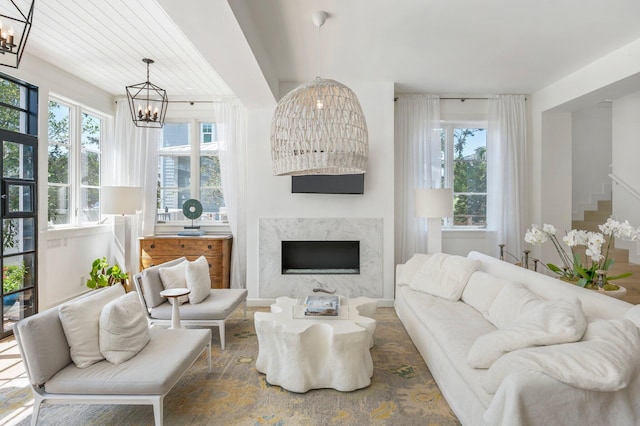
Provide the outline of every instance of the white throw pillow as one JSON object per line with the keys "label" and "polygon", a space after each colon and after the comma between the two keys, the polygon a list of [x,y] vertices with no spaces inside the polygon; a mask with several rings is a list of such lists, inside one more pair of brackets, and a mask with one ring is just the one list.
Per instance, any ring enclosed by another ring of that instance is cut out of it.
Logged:
{"label": "white throw pillow", "polygon": [[[158,270],[163,286],[165,290],[175,288],[187,288],[186,275],[186,266],[187,262],[186,260],[178,264],[170,267],[160,267]],[[187,295],[176,298],[173,297],[167,299],[172,305],[177,298],[179,304],[186,303],[189,299]]]}
{"label": "white throw pillow", "polygon": [[420,291],[452,301],[459,300],[470,277],[480,266],[480,261],[460,256],[441,253],[436,253],[429,258],[416,273],[409,285],[413,290]]}
{"label": "white throw pillow", "polygon": [[509,327],[517,317],[540,304],[544,301],[541,297],[531,292],[518,283],[510,282],[501,289],[488,311],[484,317],[499,329]]}
{"label": "white throw pillow", "polygon": [[187,288],[191,290],[188,296],[189,302],[192,304],[198,304],[205,300],[210,294],[211,286],[211,282],[209,274],[209,265],[207,259],[203,256],[201,256],[193,262],[188,262],[186,265],[186,278]]}
{"label": "white throw pillow", "polygon": [[102,309],[99,321],[99,337],[100,351],[106,360],[114,364],[119,364],[130,359],[146,346],[150,339],[147,322],[143,308],[136,292],[131,292],[106,304]]}
{"label": "white throw pillow", "polygon": [[403,266],[401,272],[398,277],[397,281],[397,285],[409,285],[417,272],[431,256],[427,254],[415,253]]}
{"label": "white throw pillow", "polygon": [[78,368],[85,368],[105,358],[100,351],[99,336],[99,319],[102,307],[126,293],[120,283],[112,286],[64,304],[59,307],[59,315],[62,326],[69,345],[71,358]]}

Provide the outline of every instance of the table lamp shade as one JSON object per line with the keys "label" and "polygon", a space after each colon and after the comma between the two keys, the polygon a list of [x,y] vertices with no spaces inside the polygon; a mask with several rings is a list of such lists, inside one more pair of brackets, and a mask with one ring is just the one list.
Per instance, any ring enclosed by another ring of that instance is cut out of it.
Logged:
{"label": "table lamp shade", "polygon": [[415,213],[417,217],[432,218],[438,218],[453,217],[453,194],[452,189],[448,188],[442,189],[417,189],[415,192]]}
{"label": "table lamp shade", "polygon": [[119,214],[123,215],[130,214],[135,214],[137,210],[141,210],[142,198],[142,188],[138,187],[122,186],[102,186],[102,214]]}

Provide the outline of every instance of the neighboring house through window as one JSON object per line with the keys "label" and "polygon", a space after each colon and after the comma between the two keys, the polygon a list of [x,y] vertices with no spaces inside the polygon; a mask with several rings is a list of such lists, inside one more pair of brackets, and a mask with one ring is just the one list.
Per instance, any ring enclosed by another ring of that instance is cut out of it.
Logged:
{"label": "neighboring house through window", "polygon": [[487,188],[486,123],[444,123],[442,129],[441,139],[442,143],[442,187],[453,188],[454,195],[453,206],[454,214],[453,221],[447,224],[455,228],[461,227],[470,228],[487,228]]}
{"label": "neighboring house through window", "polygon": [[100,220],[101,156],[101,152],[104,136],[104,125],[105,117],[71,101],[50,97],[48,108],[48,218],[50,225],[79,225],[95,223]]}
{"label": "neighboring house through window", "polygon": [[183,203],[189,199],[194,198],[201,202],[203,209],[203,214],[198,221],[207,224],[211,224],[222,221],[225,217],[224,212],[224,201],[222,193],[220,173],[220,163],[218,155],[218,123],[192,121],[177,123],[165,123],[159,149],[158,180],[158,206],[157,222],[162,223],[186,220],[182,212]]}

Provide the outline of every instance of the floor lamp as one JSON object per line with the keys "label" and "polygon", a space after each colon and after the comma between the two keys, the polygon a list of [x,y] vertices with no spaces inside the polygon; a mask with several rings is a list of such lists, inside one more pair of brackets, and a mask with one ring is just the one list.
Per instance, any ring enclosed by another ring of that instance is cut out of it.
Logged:
{"label": "floor lamp", "polygon": [[114,216],[114,235],[118,243],[123,242],[120,247],[124,258],[123,269],[131,274],[134,272],[133,263],[128,257],[131,252],[131,230],[130,219],[128,216],[136,214],[136,211],[141,209],[143,192],[141,187],[119,186],[103,186],[101,197],[102,207],[102,214],[108,214],[119,215],[123,217],[124,225],[124,238],[119,240],[116,230],[116,219]]}
{"label": "floor lamp", "polygon": [[442,252],[442,226],[441,222],[442,218],[453,216],[453,191],[449,188],[443,189],[417,189],[415,192],[415,213],[417,217],[427,218],[427,252],[430,254]]}

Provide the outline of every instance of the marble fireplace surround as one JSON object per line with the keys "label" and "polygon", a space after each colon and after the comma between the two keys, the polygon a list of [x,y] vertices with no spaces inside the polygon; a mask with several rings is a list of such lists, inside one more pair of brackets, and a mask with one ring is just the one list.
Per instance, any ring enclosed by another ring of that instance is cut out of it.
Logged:
{"label": "marble fireplace surround", "polygon": [[[374,298],[383,298],[383,218],[259,218],[259,298],[274,298],[282,296],[294,297],[300,294],[309,293],[315,287],[334,289],[351,297],[364,296]],[[283,275],[281,267],[281,241],[360,241],[360,274],[337,274]]]}

